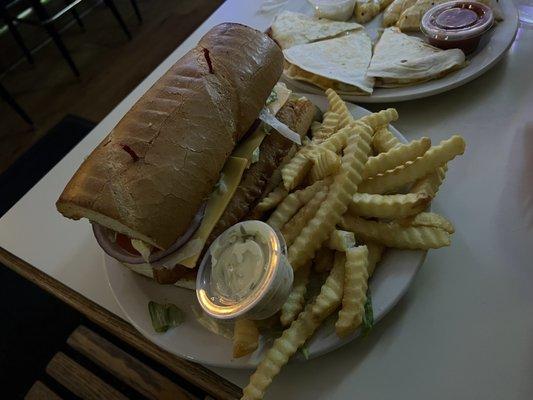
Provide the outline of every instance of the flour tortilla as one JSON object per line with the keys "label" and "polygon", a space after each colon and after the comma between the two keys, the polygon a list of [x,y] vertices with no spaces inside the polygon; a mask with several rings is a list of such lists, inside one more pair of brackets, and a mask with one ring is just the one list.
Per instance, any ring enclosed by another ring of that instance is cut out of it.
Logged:
{"label": "flour tortilla", "polygon": [[370,21],[381,12],[380,4],[380,0],[357,0],[354,11],[354,17],[357,22],[362,24]]}
{"label": "flour tortilla", "polygon": [[395,25],[398,20],[403,12],[408,8],[414,5],[417,0],[394,0],[385,10],[383,14],[383,19],[382,24],[386,27],[390,26]]}
{"label": "flour tortilla", "polygon": [[370,21],[379,14],[392,3],[392,0],[357,0],[355,6],[354,11],[354,15],[355,21],[362,24],[366,23]]}
{"label": "flour tortilla", "polygon": [[[425,13],[435,5],[441,4],[450,1],[448,0],[418,0],[413,5],[405,9],[405,7],[396,24],[402,31],[419,31],[422,18]],[[503,20],[502,10],[496,0],[476,0],[479,2],[492,8],[494,16],[497,21]]]}
{"label": "flour tortilla", "polygon": [[384,30],[383,34],[374,49],[374,54],[367,72],[368,76],[376,78],[376,87],[394,87],[408,85],[442,77],[452,71],[465,66],[465,55],[461,50],[457,49],[442,50],[432,46],[418,38],[404,34],[396,26]]}
{"label": "flour tortilla", "polygon": [[286,49],[296,45],[304,44],[335,37],[344,33],[359,30],[363,28],[360,24],[352,22],[341,22],[325,19],[321,19],[303,14],[289,11],[284,11],[277,16],[273,22],[271,28],[271,37],[278,43],[282,49]]}
{"label": "flour tortilla", "polygon": [[340,37],[307,44],[298,45],[284,50],[285,59],[291,64],[307,72],[337,83],[336,88],[346,92],[362,92],[366,94],[371,94],[373,90],[373,79],[366,76],[372,53],[372,46],[370,37],[364,31],[360,30]]}

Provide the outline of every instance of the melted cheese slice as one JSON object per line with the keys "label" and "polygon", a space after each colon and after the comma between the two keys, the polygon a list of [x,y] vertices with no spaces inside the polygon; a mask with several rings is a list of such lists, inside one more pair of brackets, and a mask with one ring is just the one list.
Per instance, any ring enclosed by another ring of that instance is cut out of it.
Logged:
{"label": "melted cheese slice", "polygon": [[204,217],[199,228],[185,246],[178,251],[172,259],[172,264],[167,267],[172,267],[178,263],[189,268],[195,267],[202,250],[212,230],[222,215],[234,194],[242,178],[242,176],[248,164],[248,159],[231,156],[227,161],[222,171],[223,181],[226,190],[221,190],[215,189],[212,193],[207,203]]}
{"label": "melted cheese slice", "polygon": [[252,161],[253,152],[260,146],[266,135],[264,127],[260,124],[256,130],[250,134],[248,136],[244,141],[239,144],[233,152],[231,156],[232,157],[242,158],[248,160],[247,167]]}
{"label": "melted cheese slice", "polygon": [[271,103],[266,105],[267,108],[272,115],[275,115],[283,106],[289,98],[292,92],[283,82],[279,82],[274,86],[273,90],[276,94],[276,99]]}

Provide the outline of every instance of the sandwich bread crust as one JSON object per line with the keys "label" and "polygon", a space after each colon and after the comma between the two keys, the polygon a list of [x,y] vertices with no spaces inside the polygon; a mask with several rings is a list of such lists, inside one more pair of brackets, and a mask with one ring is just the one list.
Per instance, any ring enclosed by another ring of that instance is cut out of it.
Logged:
{"label": "sandwich bread crust", "polygon": [[208,197],[219,177],[219,173],[237,143],[254,121],[282,72],[283,56],[279,47],[266,34],[240,24],[226,23],[212,28],[196,46],[173,65],[137,102],[112,131],[84,162],[68,184],[56,204],[59,211],[66,217],[74,219],[86,218],[132,238],[137,238],[162,249],[169,247],[186,231],[194,216]]}

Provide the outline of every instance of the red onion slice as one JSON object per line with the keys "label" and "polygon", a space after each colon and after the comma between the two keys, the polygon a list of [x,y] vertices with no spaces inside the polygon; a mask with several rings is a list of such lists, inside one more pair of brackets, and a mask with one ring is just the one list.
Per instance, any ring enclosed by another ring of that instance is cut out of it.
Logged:
{"label": "red onion slice", "polygon": [[[92,223],[93,232],[98,243],[107,254],[121,262],[132,264],[142,264],[146,262],[142,256],[132,254],[111,240],[110,235],[113,231],[96,223]],[[199,227],[203,218],[207,204],[204,203],[195,215],[186,232],[175,241],[169,248],[152,253],[149,258],[149,262],[152,263],[157,261],[175,252],[185,245]]]}

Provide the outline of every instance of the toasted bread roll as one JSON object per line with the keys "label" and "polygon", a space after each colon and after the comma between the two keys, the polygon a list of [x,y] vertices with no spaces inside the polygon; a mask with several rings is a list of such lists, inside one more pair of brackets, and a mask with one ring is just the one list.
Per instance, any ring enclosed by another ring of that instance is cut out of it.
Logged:
{"label": "toasted bread roll", "polygon": [[168,247],[183,234],[219,179],[219,173],[238,140],[242,137],[253,123],[282,72],[283,56],[279,47],[266,34],[240,24],[226,23],[212,28],[196,46],[175,63],[137,102],[99,146],[91,153],[71,180],[57,202],[57,208],[64,216],[74,219],[87,218],[111,229],[163,249]]}

